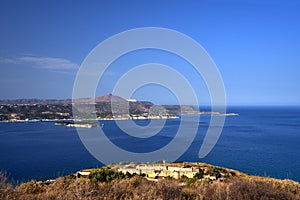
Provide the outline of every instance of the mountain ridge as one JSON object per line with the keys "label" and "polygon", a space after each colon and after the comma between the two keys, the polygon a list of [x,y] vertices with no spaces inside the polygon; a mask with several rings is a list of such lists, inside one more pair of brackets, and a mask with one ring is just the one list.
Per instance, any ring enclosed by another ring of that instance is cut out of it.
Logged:
{"label": "mountain ridge", "polygon": [[[62,104],[79,103],[98,103],[117,102],[126,102],[130,101],[128,100],[116,95],[111,95],[113,94],[109,93],[102,96],[99,96],[94,98],[90,98],[70,99],[48,99],[30,98],[10,99],[0,99],[0,104],[4,105],[7,104]],[[143,102],[150,102],[148,101],[140,101]]]}

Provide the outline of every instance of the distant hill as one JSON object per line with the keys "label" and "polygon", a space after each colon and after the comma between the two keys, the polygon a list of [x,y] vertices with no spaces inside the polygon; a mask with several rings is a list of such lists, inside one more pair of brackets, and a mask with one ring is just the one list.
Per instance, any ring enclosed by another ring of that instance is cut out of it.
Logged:
{"label": "distant hill", "polygon": [[47,104],[67,104],[72,102],[72,100],[70,99],[58,100],[60,99],[18,99],[10,100],[6,99],[4,100],[0,100],[0,104],[4,105],[15,104]]}
{"label": "distant hill", "polygon": [[[77,104],[80,106],[76,106],[76,113],[84,113],[84,117],[95,116],[95,113],[98,118],[109,118],[113,117],[111,103],[114,102],[114,113],[120,118],[129,118],[133,116],[149,117],[150,115],[163,116],[184,113],[195,113],[199,112],[192,107],[194,106],[184,105],[164,105],[160,106],[148,101],[140,101],[133,99],[128,100],[121,97],[110,94],[106,94],[106,95],[94,98],[85,98],[73,100],[69,99],[64,99],[60,100],[56,99],[27,99],[5,100],[0,100],[0,121],[7,121],[39,119],[73,119],[73,111],[72,102]],[[85,111],[95,108],[94,114],[90,115]],[[91,104],[96,105],[91,107]]]}
{"label": "distant hill", "polygon": [[[85,98],[73,100],[73,102],[78,103],[88,103],[93,104],[102,103],[119,102],[124,102],[122,103],[128,102],[127,100],[121,97],[114,95],[110,94],[106,94],[106,95],[98,97],[92,98]],[[69,99],[65,100],[65,101],[69,101],[67,100]]]}
{"label": "distant hill", "polygon": [[[7,104],[68,104],[72,103],[72,99],[39,99],[33,98],[35,99],[21,99],[7,100],[9,99],[4,100],[0,100],[0,104],[4,105]],[[118,96],[117,96],[110,94],[106,94],[106,95],[94,98],[85,98],[73,100],[73,102],[82,103],[98,103],[109,102],[114,101],[112,102],[119,101],[124,101],[126,102],[127,100]]]}

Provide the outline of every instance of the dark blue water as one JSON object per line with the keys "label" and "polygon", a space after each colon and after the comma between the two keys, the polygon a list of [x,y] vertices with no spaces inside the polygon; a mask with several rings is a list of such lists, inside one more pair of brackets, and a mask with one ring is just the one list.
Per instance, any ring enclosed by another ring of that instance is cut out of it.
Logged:
{"label": "dark blue water", "polygon": [[[300,107],[230,107],[228,112],[234,112],[240,114],[237,116],[227,117],[225,125],[221,136],[218,142],[212,151],[203,159],[198,159],[198,153],[204,136],[208,127],[210,116],[205,116],[201,117],[200,127],[195,139],[190,148],[177,160],[184,161],[200,161],[212,164],[235,169],[251,174],[269,176],[282,179],[287,178],[300,181]],[[23,122],[21,123],[0,123],[0,170],[6,171],[9,176],[15,180],[20,181],[24,181],[32,179],[44,180],[54,178],[76,172],[80,169],[103,166],[85,148],[78,135],[75,128],[70,128],[62,126],[55,126],[53,122]],[[180,123],[180,119],[171,119],[166,122],[165,127],[156,135],[149,138],[135,138],[123,133],[113,121],[103,121],[105,125],[103,130],[114,144],[126,150],[134,152],[149,152],[161,148],[170,142],[177,132]],[[142,126],[147,125],[150,121],[144,120],[135,122]]]}
{"label": "dark blue water", "polygon": [[[254,175],[258,175],[269,176],[282,179],[287,178],[300,181],[300,107],[259,107],[237,108],[231,107],[228,112],[235,112],[239,113],[239,117],[227,117],[224,129],[220,138],[217,144],[207,157],[205,157],[202,161],[216,165],[236,169]],[[181,158],[183,160],[192,160],[196,157],[188,158],[197,149],[197,145],[194,144]]]}

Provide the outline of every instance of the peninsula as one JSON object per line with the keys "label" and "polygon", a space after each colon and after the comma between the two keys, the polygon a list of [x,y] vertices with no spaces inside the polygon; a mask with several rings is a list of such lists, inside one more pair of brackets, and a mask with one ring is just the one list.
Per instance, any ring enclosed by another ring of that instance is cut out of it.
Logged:
{"label": "peninsula", "polygon": [[[199,112],[198,108],[196,108],[190,105],[155,105],[151,102],[147,101],[139,101],[135,99],[125,99],[111,94],[107,94],[102,97],[78,99],[72,101],[71,99],[60,100],[48,99],[28,99],[6,100],[0,100],[0,121],[9,121],[16,122],[14,121],[51,120],[69,120],[82,118],[84,120],[125,120],[132,119],[136,120],[153,119],[163,119],[178,118],[178,114],[204,114],[227,115],[214,112]],[[75,114],[72,109],[74,104],[77,104]],[[116,106],[113,108],[114,114],[112,112],[112,106],[111,108],[112,101]],[[93,113],[85,113],[86,110],[92,110]]]}

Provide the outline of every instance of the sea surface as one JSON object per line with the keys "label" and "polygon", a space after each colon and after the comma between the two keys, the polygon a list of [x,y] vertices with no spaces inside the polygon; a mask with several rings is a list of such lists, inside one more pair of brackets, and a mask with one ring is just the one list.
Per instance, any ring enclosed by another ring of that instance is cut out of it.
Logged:
{"label": "sea surface", "polygon": [[[198,131],[193,142],[186,152],[177,161],[198,161],[229,168],[236,169],[249,174],[267,176],[284,179],[291,179],[300,182],[300,107],[280,107],[229,107],[227,111],[236,113],[240,115],[227,117],[221,136],[212,151],[203,159],[198,159],[198,152],[209,125],[210,115],[202,115]],[[35,179],[40,180],[52,179],[73,173],[81,169],[100,167],[104,165],[92,156],[82,143],[75,128],[54,125],[54,122],[22,122],[6,123],[2,122],[0,126],[0,170],[4,171],[13,180],[19,182]],[[175,135],[180,125],[180,119],[170,119],[165,122],[165,127],[156,135],[149,138],[137,138],[127,135],[118,127],[114,121],[101,121],[104,125],[103,130],[112,143],[125,150],[138,153],[150,152],[161,148],[170,142]],[[141,126],[149,125],[149,120],[134,121]],[[191,115],[189,119],[192,121],[195,116]],[[129,122],[123,121],[125,124]]]}

